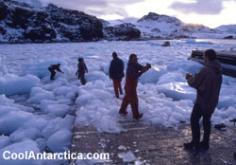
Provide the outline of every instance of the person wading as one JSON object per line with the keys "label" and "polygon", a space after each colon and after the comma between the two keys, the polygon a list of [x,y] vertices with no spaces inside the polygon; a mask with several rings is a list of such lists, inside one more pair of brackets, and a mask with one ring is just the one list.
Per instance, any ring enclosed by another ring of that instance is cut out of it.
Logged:
{"label": "person wading", "polygon": [[64,73],[60,68],[60,64],[58,63],[59,64],[54,64],[49,66],[48,69],[49,70],[51,75],[50,76],[50,80],[55,80],[56,72],[57,71],[63,73]]}
{"label": "person wading", "polygon": [[81,84],[84,85],[86,84],[85,73],[88,73],[88,70],[83,58],[79,58],[78,61],[78,68],[76,74],[77,75],[79,80],[80,80]]}
{"label": "person wading", "polygon": [[143,114],[141,113],[139,113],[138,107],[138,103],[137,88],[138,78],[145,72],[151,68],[151,66],[150,64],[146,64],[146,66],[143,66],[138,63],[137,55],[135,54],[131,54],[129,57],[128,68],[127,66],[126,76],[125,91],[125,95],[123,99],[119,113],[122,115],[127,115],[127,107],[130,103],[134,119],[139,119],[141,118]]}
{"label": "person wading", "polygon": [[[203,150],[209,150],[209,144],[211,129],[211,118],[214,111],[218,103],[220,90],[222,82],[222,78],[221,67],[220,63],[216,59],[216,53],[213,49],[209,49],[204,52],[203,58],[205,66],[201,69],[199,73],[194,76],[190,74],[186,74],[186,78],[189,85],[197,90],[197,97],[192,111],[191,118],[192,141],[189,143],[185,143],[184,146],[186,150],[195,149],[196,151]],[[203,139],[200,143],[200,138],[201,136],[200,131],[200,127],[199,122],[202,117],[203,119],[203,126],[204,132]]]}
{"label": "person wading", "polygon": [[109,76],[113,81],[113,85],[115,94],[117,98],[119,98],[119,94],[121,94],[122,96],[123,93],[121,85],[122,78],[124,77],[124,65],[123,61],[119,58],[118,57],[116,52],[113,52],[112,55],[113,59],[110,64],[109,72]]}

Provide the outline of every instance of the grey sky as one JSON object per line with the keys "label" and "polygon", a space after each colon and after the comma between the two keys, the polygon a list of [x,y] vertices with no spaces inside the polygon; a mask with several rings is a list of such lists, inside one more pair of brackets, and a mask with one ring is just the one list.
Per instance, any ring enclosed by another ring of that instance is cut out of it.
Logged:
{"label": "grey sky", "polygon": [[50,3],[52,3],[62,7],[67,8],[74,9],[86,12],[86,13],[91,14],[97,16],[105,15],[114,14],[120,15],[124,17],[128,17],[128,16],[124,8],[125,5],[128,5],[144,1],[145,0],[40,0],[44,5]]}
{"label": "grey sky", "polygon": [[236,24],[235,17],[234,19],[236,4],[236,0],[21,0],[17,1],[24,1],[33,4],[37,5],[39,1],[41,1],[43,5],[47,5],[48,3],[52,3],[56,5],[64,8],[78,10],[94,16],[108,20],[120,19],[130,17],[140,18],[145,15],[149,12],[155,12],[159,14],[164,14],[177,17],[183,21],[187,23],[197,23],[206,25],[212,27],[216,27],[223,24]]}
{"label": "grey sky", "polygon": [[170,7],[176,10],[186,13],[195,13],[200,14],[215,15],[220,13],[223,9],[223,2],[226,1],[231,1],[229,0],[193,0],[189,0],[189,2],[181,2],[180,0],[175,2],[170,6]]}

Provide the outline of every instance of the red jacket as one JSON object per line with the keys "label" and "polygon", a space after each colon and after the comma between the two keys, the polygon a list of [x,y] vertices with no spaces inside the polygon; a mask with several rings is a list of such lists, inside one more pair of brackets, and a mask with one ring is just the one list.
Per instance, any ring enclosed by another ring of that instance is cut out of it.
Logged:
{"label": "red jacket", "polygon": [[126,78],[125,89],[126,93],[131,94],[129,93],[133,94],[136,94],[136,90],[138,81],[138,79],[148,68],[147,66],[143,66],[138,63],[129,63],[127,69],[126,74]]}

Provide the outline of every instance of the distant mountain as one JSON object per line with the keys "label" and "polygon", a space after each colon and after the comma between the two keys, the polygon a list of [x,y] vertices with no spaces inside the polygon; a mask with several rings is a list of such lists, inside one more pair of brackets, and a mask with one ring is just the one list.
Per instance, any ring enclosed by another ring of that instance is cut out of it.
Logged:
{"label": "distant mountain", "polygon": [[223,25],[216,28],[218,30],[224,32],[235,33],[236,35],[236,24],[232,25]]}
{"label": "distant mountain", "polygon": [[[141,33],[141,38],[147,38],[145,39],[154,38],[166,39],[183,38],[223,38],[223,37],[220,31],[216,29],[212,29],[208,27],[202,25],[192,24],[187,24],[183,22],[177,18],[166,15],[162,15],[151,12],[139,19],[135,20],[136,19],[131,19],[133,26],[137,28]],[[129,19],[124,19],[126,20],[119,20],[111,21],[109,25],[116,25],[126,23],[128,23]]]}
{"label": "distant mountain", "polygon": [[175,35],[180,35],[183,24],[179,19],[165,15],[161,15],[151,12],[150,12],[137,21],[136,25],[140,30],[141,31],[143,36],[146,37],[169,37]]}
{"label": "distant mountain", "polygon": [[150,12],[137,21],[136,25],[140,30],[142,32],[143,36],[151,37],[168,38],[209,38],[207,37],[213,38],[217,36],[214,36],[218,31],[202,25],[192,24],[187,24],[183,22],[177,18],[166,15],[161,15],[151,12]]}
{"label": "distant mountain", "polygon": [[216,29],[211,29],[202,25],[198,25],[186,24],[177,18],[166,15],[162,15],[151,12],[139,19],[131,18],[127,18],[122,20],[108,21],[99,19],[94,16],[86,14],[82,12],[74,10],[64,9],[51,4],[45,7],[37,0],[0,0],[0,42],[20,43],[29,42],[74,42],[95,41],[104,39],[107,40],[128,40],[151,39],[156,38],[165,39],[188,38],[236,38],[236,25],[232,25],[222,26]]}

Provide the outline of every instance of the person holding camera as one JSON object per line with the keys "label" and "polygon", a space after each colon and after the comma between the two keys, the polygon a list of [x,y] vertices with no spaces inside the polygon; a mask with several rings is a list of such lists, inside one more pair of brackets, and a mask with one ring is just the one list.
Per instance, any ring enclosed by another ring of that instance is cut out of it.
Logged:
{"label": "person holding camera", "polygon": [[138,63],[138,59],[136,54],[131,54],[129,57],[128,66],[126,72],[126,73],[125,94],[119,112],[122,115],[127,115],[127,107],[130,103],[133,115],[133,118],[138,120],[138,119],[142,118],[143,114],[141,113],[139,113],[138,107],[138,103],[137,88],[138,78],[145,72],[151,68],[151,66],[150,64],[146,64],[146,66],[142,66],[142,65]]}
{"label": "person holding camera", "polygon": [[[192,111],[191,118],[192,142],[184,144],[184,148],[188,150],[195,149],[196,151],[203,150],[209,150],[209,144],[211,129],[211,118],[214,111],[218,103],[220,90],[222,82],[221,66],[216,57],[216,53],[213,49],[209,49],[204,52],[203,58],[204,60],[204,66],[199,73],[194,76],[190,74],[186,74],[186,78],[189,85],[197,90],[197,97]],[[200,131],[200,127],[199,123],[201,118],[203,118],[202,123],[203,121],[203,128],[204,132],[203,139],[200,143],[200,138],[201,136]]]}

